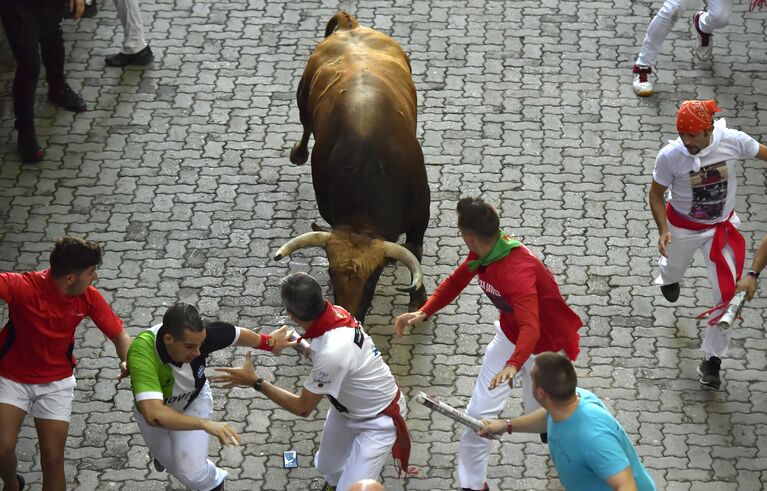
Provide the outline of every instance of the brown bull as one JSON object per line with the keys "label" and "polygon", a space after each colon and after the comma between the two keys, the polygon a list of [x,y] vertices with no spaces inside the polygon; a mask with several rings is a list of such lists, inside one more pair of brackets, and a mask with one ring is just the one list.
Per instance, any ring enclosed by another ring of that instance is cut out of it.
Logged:
{"label": "brown bull", "polygon": [[[386,35],[361,26],[349,13],[339,12],[328,22],[324,39],[310,57],[298,87],[297,100],[304,135],[291,151],[290,160],[297,165],[305,163],[308,156],[308,139],[313,134],[315,138],[311,159],[313,185],[320,214],[333,227],[331,232],[310,232],[292,240],[278,251],[277,260],[302,247],[318,246],[326,248],[336,301],[362,320],[370,304],[381,271],[388,258],[402,261],[411,269],[412,284],[402,290],[410,292],[410,307],[419,308],[425,300],[420,263],[424,233],[428,224],[430,196],[422,152],[416,136],[416,96],[408,58],[398,43]],[[406,236],[405,248],[395,243],[403,232]]]}

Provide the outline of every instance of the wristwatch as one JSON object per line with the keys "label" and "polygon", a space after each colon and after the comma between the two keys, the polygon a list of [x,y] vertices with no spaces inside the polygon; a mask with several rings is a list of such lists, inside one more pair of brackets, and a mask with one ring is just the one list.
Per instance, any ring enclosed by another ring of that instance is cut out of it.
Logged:
{"label": "wristwatch", "polygon": [[749,270],[751,271],[748,271],[747,275],[753,277],[754,279],[758,279],[760,274],[760,272],[753,270]]}
{"label": "wristwatch", "polygon": [[266,380],[262,377],[260,377],[254,382],[253,387],[256,391],[261,392],[261,387],[263,383]]}

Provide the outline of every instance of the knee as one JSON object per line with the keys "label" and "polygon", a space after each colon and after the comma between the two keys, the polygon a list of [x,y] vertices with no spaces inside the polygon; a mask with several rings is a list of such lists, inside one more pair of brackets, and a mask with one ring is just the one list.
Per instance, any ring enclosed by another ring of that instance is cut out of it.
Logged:
{"label": "knee", "polygon": [[201,489],[201,485],[206,484],[208,477],[207,466],[204,466],[196,468],[179,468],[175,477],[185,486],[191,489]]}
{"label": "knee", "polygon": [[15,454],[16,442],[16,438],[4,438],[0,440],[0,460],[4,460],[9,459]]}
{"label": "knee", "polygon": [[662,7],[658,14],[658,16],[663,18],[667,20],[672,24],[676,23],[681,16],[683,12],[684,8],[683,2],[676,0],[667,0]]}
{"label": "knee", "polygon": [[724,27],[728,25],[731,15],[731,10],[722,10],[718,11],[710,11],[706,23],[707,27],[712,30],[719,29]]}
{"label": "knee", "polygon": [[49,452],[43,452],[43,455],[41,457],[41,466],[45,469],[52,469],[63,468],[64,464],[64,456],[63,452]]}
{"label": "knee", "polygon": [[317,471],[320,475],[325,476],[331,475],[339,472],[341,469],[338,464],[340,459],[336,458],[327,458],[327,456],[323,457],[322,452],[316,452],[314,460],[314,464]]}

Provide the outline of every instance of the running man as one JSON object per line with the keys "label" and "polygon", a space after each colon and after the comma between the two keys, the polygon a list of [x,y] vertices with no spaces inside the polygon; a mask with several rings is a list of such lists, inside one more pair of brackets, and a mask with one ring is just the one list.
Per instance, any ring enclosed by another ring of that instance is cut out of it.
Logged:
{"label": "running man", "polygon": [[213,352],[232,346],[243,346],[277,352],[294,344],[289,340],[293,331],[284,326],[267,336],[223,322],[204,323],[195,307],[185,303],[177,303],[169,308],[163,317],[163,322],[139,334],[128,352],[128,365],[135,402],[134,416],[140,431],[155,460],[155,467],[159,470],[164,468],[185,486],[195,490],[222,490],[228,473],[214,465],[208,458],[210,435],[217,437],[222,445],[239,445],[240,437],[230,424],[210,421],[213,404],[210,388],[205,375],[207,357]]}
{"label": "running man", "polygon": [[[483,362],[467,411],[474,418],[494,418],[503,410],[510,393],[513,379],[519,375],[522,379],[524,412],[528,413],[540,407],[533,396],[530,370],[536,353],[561,350],[573,361],[578,354],[579,329],[582,325],[581,318],[566,305],[552,273],[520,242],[500,230],[500,219],[495,209],[480,198],[467,197],[460,200],[457,206],[459,231],[470,252],[467,258],[448,278],[443,281],[420,310],[400,315],[395,322],[396,335],[403,335],[406,326],[422,322],[453,301],[474,277],[478,277],[479,285],[500,312],[500,320],[495,322],[495,336],[486,349]],[[458,449],[458,471],[461,487],[465,490],[487,490],[485,480],[491,443],[467,427],[462,437]]]}
{"label": "running man", "polygon": [[4,484],[4,491],[17,491],[24,487],[24,477],[17,474],[17,459],[15,451],[18,434],[26,415],[32,414],[38,435],[44,490],[49,491],[65,490],[66,486],[64,455],[76,383],[74,372],[76,361],[73,355],[75,332],[84,317],[89,317],[103,334],[112,342],[121,361],[119,379],[127,375],[125,360],[131,341],[122,323],[93,284],[98,278],[97,267],[102,264],[103,251],[96,242],[65,236],[56,241],[50,256],[50,269],[24,273],[0,273],[0,298],[8,304],[9,321],[0,332],[0,478]]}

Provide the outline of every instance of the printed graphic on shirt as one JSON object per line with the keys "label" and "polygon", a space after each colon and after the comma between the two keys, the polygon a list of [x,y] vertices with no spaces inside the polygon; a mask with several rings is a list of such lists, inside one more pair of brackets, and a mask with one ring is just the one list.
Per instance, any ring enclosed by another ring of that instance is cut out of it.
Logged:
{"label": "printed graphic on shirt", "polygon": [[497,289],[490,284],[485,281],[478,279],[480,288],[485,292],[487,296],[491,301],[500,311],[513,312],[513,309]]}
{"label": "printed graphic on shirt", "polygon": [[690,181],[692,189],[692,202],[689,216],[694,219],[699,220],[713,220],[721,217],[727,200],[728,182],[728,172],[726,160],[718,163],[702,167],[699,172],[690,172]]}

